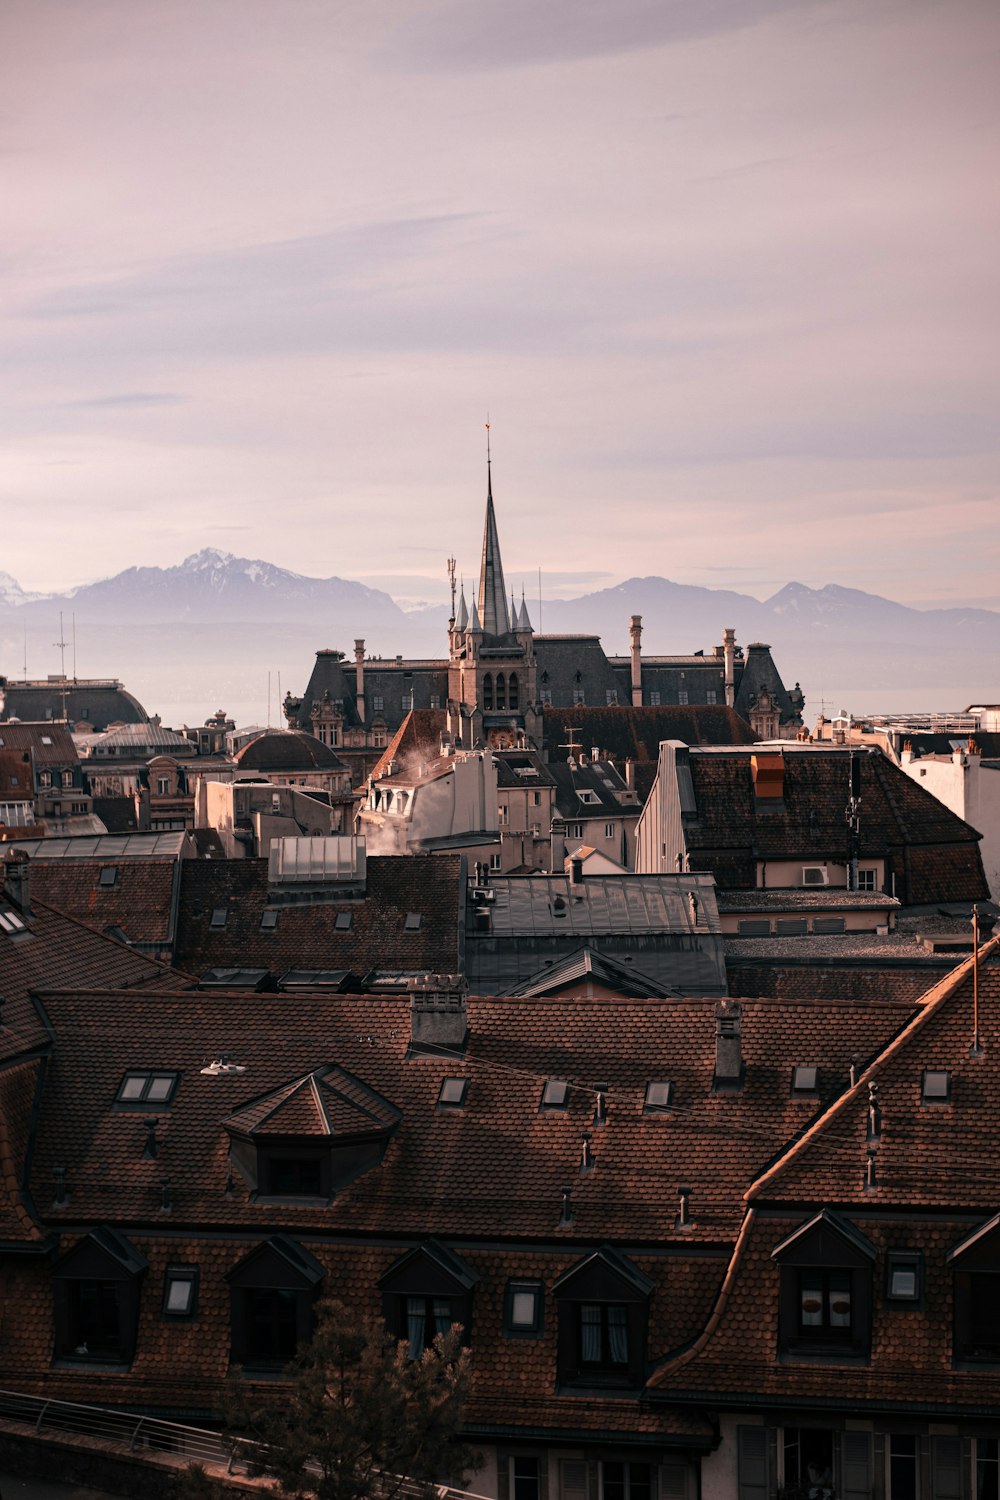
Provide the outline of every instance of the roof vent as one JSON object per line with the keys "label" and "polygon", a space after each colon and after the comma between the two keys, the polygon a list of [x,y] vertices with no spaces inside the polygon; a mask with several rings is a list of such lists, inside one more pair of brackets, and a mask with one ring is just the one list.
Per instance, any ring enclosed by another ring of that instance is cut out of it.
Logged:
{"label": "roof vent", "polygon": [[741,1051],[741,1030],[742,1008],[737,1000],[724,1000],[716,1006],[716,1058],[713,1084],[716,1090],[737,1090],[742,1086],[743,1066]]}
{"label": "roof vent", "polygon": [[223,1053],[213,1059],[211,1063],[200,1070],[201,1075],[215,1077],[222,1076],[239,1075],[246,1072],[246,1067],[232,1061],[229,1054]]}

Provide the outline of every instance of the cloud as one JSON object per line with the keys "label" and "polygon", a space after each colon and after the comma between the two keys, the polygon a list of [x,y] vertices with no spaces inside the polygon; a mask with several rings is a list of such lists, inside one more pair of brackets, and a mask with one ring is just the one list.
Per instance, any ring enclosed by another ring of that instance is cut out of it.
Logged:
{"label": "cloud", "polygon": [[132,392],[88,398],[83,398],[61,404],[67,408],[116,409],[141,408],[176,405],[182,403],[186,398],[177,393],[167,392]]}

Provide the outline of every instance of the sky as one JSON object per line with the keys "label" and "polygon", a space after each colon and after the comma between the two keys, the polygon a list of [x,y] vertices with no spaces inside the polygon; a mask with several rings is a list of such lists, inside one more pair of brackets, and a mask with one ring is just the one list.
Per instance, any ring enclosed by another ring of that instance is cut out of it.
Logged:
{"label": "sky", "polygon": [[507,583],[566,597],[646,573],[768,597],[787,581],[853,586],[919,606],[962,602],[1000,608],[1000,343],[996,336],[1000,273],[1000,5],[986,0],[348,0],[21,0],[0,13],[0,501],[4,517],[0,568],[29,590],[63,589],[137,565],[171,565],[209,545],[311,575],[353,577],[405,600],[444,601],[449,554],[467,578],[479,573],[487,414]]}

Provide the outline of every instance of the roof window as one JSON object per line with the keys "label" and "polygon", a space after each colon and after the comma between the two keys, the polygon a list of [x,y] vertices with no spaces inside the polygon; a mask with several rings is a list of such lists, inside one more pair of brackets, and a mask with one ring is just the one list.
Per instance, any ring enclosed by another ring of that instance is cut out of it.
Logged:
{"label": "roof window", "polygon": [[262,912],[261,916],[260,927],[261,931],[273,931],[278,928],[280,912],[275,908],[265,908]]}
{"label": "roof window", "polygon": [[118,877],[118,870],[117,866],[104,866],[100,871],[98,882],[99,886],[103,888],[109,888],[116,885]]}
{"label": "roof window", "polygon": [[439,1105],[454,1108],[460,1108],[464,1106],[468,1087],[468,1079],[459,1077],[447,1077],[442,1080],[437,1101]]}
{"label": "roof window", "polygon": [[792,1071],[792,1093],[798,1095],[815,1092],[817,1088],[818,1070],[816,1066],[808,1065],[800,1065],[794,1067]]}
{"label": "roof window", "polygon": [[228,912],[228,907],[215,907],[211,913],[210,924],[210,929],[215,930],[219,930],[225,928],[227,922]]}
{"label": "roof window", "polygon": [[546,1081],[543,1087],[540,1102],[540,1109],[547,1110],[565,1109],[568,1101],[569,1086],[568,1081],[551,1079]]}
{"label": "roof window", "polygon": [[196,1312],[199,1271],[195,1266],[168,1265],[165,1272],[162,1312],[166,1316],[173,1318],[191,1318]]}
{"label": "roof window", "polygon": [[919,1251],[890,1251],[887,1255],[887,1267],[886,1298],[892,1302],[916,1303],[920,1300],[922,1288],[922,1257]]}
{"label": "roof window", "polygon": [[422,922],[422,915],[418,913],[407,912],[404,924],[404,930],[409,931],[414,931],[420,929]]}
{"label": "roof window", "polygon": [[666,1111],[671,1105],[673,1093],[673,1082],[660,1080],[647,1083],[645,1094],[643,1110],[644,1113],[660,1113]]}
{"label": "roof window", "polygon": [[171,1102],[179,1080],[179,1074],[175,1072],[147,1071],[130,1071],[125,1074],[116,1096],[116,1103],[127,1105],[144,1106],[155,1104],[165,1105]]}
{"label": "roof window", "polygon": [[337,912],[335,920],[335,931],[349,931],[352,926],[353,914],[349,912]]}
{"label": "roof window", "polygon": [[21,916],[12,910],[7,908],[0,912],[0,929],[11,935],[26,931],[26,925]]}
{"label": "roof window", "polygon": [[923,1070],[921,1086],[921,1099],[923,1104],[946,1104],[950,1102],[951,1096],[951,1076],[948,1070]]}
{"label": "roof window", "polygon": [[47,746],[51,746],[53,743],[52,737],[47,735],[41,735],[41,743]]}

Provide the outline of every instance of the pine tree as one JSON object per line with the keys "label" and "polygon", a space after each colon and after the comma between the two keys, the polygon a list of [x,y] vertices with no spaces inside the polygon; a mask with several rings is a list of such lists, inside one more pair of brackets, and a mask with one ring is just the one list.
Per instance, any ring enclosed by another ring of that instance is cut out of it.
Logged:
{"label": "pine tree", "polygon": [[[287,1371],[290,1383],[275,1401],[247,1400],[245,1383],[237,1376],[231,1384],[227,1413],[229,1434],[250,1440],[245,1449],[252,1474],[274,1480],[275,1493],[290,1500],[390,1500],[405,1489],[407,1498],[431,1495],[436,1485],[464,1481],[465,1472],[474,1465],[474,1455],[457,1439],[470,1383],[470,1352],[461,1347],[461,1330],[456,1324],[447,1335],[439,1335],[419,1359],[410,1359],[408,1342],[391,1339],[381,1320],[361,1317],[337,1301],[319,1305],[312,1342],[302,1347]],[[231,1500],[232,1490],[195,1468],[181,1481],[177,1500]]]}

